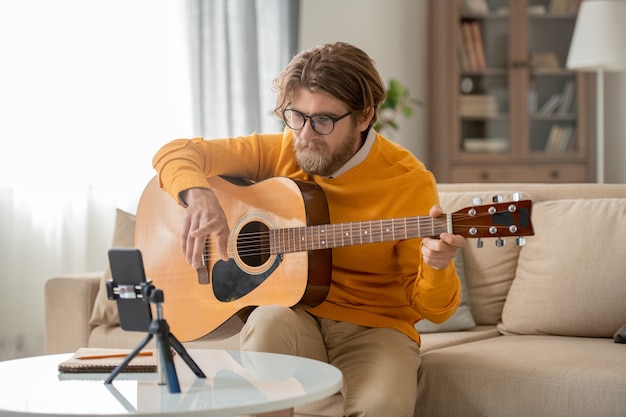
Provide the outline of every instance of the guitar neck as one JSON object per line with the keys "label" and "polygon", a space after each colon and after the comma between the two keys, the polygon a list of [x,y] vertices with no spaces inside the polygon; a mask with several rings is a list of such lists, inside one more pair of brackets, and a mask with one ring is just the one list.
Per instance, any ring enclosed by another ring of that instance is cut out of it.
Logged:
{"label": "guitar neck", "polygon": [[316,250],[383,242],[437,236],[444,232],[452,233],[451,215],[445,215],[438,218],[433,218],[429,216],[420,216],[379,220],[333,224],[277,229],[270,230],[269,240],[271,254],[280,254]]}

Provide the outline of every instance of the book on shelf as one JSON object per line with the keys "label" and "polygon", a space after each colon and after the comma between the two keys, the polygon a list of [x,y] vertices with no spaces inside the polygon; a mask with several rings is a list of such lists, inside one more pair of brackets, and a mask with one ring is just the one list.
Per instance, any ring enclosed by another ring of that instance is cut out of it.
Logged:
{"label": "book on shelf", "polygon": [[544,149],[546,153],[562,153],[566,151],[569,147],[573,130],[572,126],[567,126],[553,125],[550,131],[546,145]]}
{"label": "book on shelf", "polygon": [[465,138],[463,141],[463,149],[465,152],[478,153],[499,153],[508,151],[508,140],[503,138]]}
{"label": "book on shelf", "polygon": [[561,101],[561,94],[555,93],[550,96],[544,103],[539,110],[539,114],[544,115],[550,115],[556,111]]}
{"label": "book on shelf", "polygon": [[560,68],[560,66],[558,58],[554,52],[541,52],[535,53],[531,56],[531,66],[536,70],[555,70]]}
{"label": "book on shelf", "polygon": [[567,114],[572,112],[572,107],[574,96],[575,85],[573,80],[567,80],[564,85],[563,90],[561,96],[562,98],[557,109],[557,113],[562,115]]}
{"label": "book on shelf", "polygon": [[465,70],[485,70],[487,66],[486,63],[486,57],[483,44],[482,30],[480,24],[477,22],[464,21],[459,23],[460,30],[457,33],[459,45],[459,54],[461,57],[461,68]]}
{"label": "book on shelf", "polygon": [[461,22],[460,24],[462,36],[462,46],[464,50],[464,53],[467,58],[467,65],[466,70],[476,70],[478,65],[477,63],[476,54],[474,50],[474,45],[472,39],[471,30],[468,22]]}
{"label": "book on shelf", "polygon": [[497,99],[494,95],[486,94],[463,94],[459,96],[459,108],[461,116],[470,117],[484,117],[495,116],[499,114],[499,107]]}
{"label": "book on shelf", "polygon": [[527,10],[529,15],[544,15],[548,12],[547,11],[546,7],[543,5],[528,5],[528,9]]}
{"label": "book on shelf", "polygon": [[550,13],[574,13],[578,10],[581,0],[551,0],[550,2],[549,9]]}
{"label": "book on shelf", "polygon": [[473,50],[476,55],[476,70],[485,70],[487,66],[486,63],[486,58],[485,54],[481,27],[478,22],[470,22],[470,30],[472,38]]}
{"label": "book on shelf", "polygon": [[483,14],[489,12],[489,8],[488,4],[486,0],[457,0],[458,7],[461,13],[478,13]]}
{"label": "book on shelf", "polygon": [[469,70],[473,67],[471,66],[468,48],[465,44],[465,38],[463,32],[462,26],[460,23],[457,27],[457,40],[458,48],[459,62],[461,70]]}

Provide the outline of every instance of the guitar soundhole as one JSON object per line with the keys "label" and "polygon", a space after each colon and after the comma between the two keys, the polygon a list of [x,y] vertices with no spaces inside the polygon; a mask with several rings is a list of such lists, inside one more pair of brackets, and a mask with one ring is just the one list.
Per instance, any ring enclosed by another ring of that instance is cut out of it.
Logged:
{"label": "guitar soundhole", "polygon": [[263,222],[254,221],[244,225],[239,231],[237,238],[237,262],[233,257],[227,261],[217,260],[212,269],[213,292],[218,301],[229,302],[237,300],[252,292],[260,285],[278,268],[282,261],[282,256],[271,256],[270,249],[269,229]]}
{"label": "guitar soundhole", "polygon": [[261,222],[255,221],[247,224],[242,228],[237,238],[237,252],[241,260],[247,265],[253,267],[258,267],[264,264],[269,259],[270,255],[269,228]]}

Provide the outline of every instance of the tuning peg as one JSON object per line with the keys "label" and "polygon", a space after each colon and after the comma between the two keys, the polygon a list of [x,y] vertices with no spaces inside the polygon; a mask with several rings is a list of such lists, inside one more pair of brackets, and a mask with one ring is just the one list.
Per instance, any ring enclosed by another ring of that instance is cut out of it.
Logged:
{"label": "tuning peg", "polygon": [[500,203],[500,202],[504,201],[504,199],[502,195],[496,195],[492,198],[492,202],[496,203]]}
{"label": "tuning peg", "polygon": [[483,201],[482,198],[478,197],[474,197],[472,200],[472,205],[482,205]]}
{"label": "tuning peg", "polygon": [[520,236],[516,238],[516,245],[519,246],[524,246],[526,243],[526,241],[525,237],[521,236]]}
{"label": "tuning peg", "polygon": [[495,242],[496,247],[501,247],[505,246],[505,241],[500,237],[498,237]]}
{"label": "tuning peg", "polygon": [[484,244],[483,240],[480,238],[478,238],[476,242],[476,247],[480,249],[481,248],[483,248]]}
{"label": "tuning peg", "polygon": [[512,200],[516,202],[520,201],[524,198],[523,197],[522,193],[518,192],[516,192],[512,194]]}

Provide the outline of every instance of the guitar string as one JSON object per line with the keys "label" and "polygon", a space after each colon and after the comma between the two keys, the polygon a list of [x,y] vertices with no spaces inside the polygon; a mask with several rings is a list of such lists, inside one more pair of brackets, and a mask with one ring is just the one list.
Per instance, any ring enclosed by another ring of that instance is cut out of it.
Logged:
{"label": "guitar string", "polygon": [[[290,235],[290,231],[294,231],[314,227],[325,228],[333,228],[340,225],[321,225],[319,226],[308,226],[280,229],[278,229],[288,231],[276,237],[276,229],[257,232],[250,232],[239,235],[238,244],[238,255],[243,256],[270,255],[271,245],[267,245],[271,239],[270,234],[273,234],[275,239],[283,243],[283,245],[277,245],[283,249],[297,248],[295,252],[306,250],[301,248],[302,244],[302,240],[295,240],[295,234]],[[361,236],[351,237],[350,245],[373,243],[379,242],[380,237],[385,235],[385,232],[375,231],[365,238],[365,242],[361,241]],[[421,218],[419,219],[389,219],[392,220],[411,220],[407,224],[409,229],[425,225],[424,228],[432,227],[432,220],[429,218]],[[334,231],[324,235],[335,241],[331,247],[339,247],[336,241],[340,239]],[[321,249],[326,248],[326,244],[315,245],[313,241],[310,245],[304,241],[305,246],[314,246],[309,249]],[[486,228],[491,226],[468,226],[457,228],[456,232],[466,228],[474,227],[478,229]],[[476,218],[479,216],[453,215],[458,220],[464,216],[467,218]],[[439,228],[444,227],[444,223],[440,221]],[[399,230],[404,231],[407,227],[401,227]],[[359,242],[353,243],[357,238]],[[260,237],[262,244],[259,243]],[[402,235],[401,231],[398,235]]]}
{"label": "guitar string", "polygon": [[[237,236],[237,252],[240,257],[255,256],[271,256],[270,234],[283,244],[276,245],[283,250],[276,253],[288,252],[284,249],[299,248],[289,252],[298,252],[317,249],[324,249],[329,245],[321,243],[317,245],[312,242],[295,240],[296,231],[305,229],[324,228],[334,230],[323,235],[335,243],[327,248],[335,247],[348,246],[361,244],[379,243],[381,237],[387,234],[398,232],[398,236],[406,235],[404,230],[414,228],[427,230],[433,227],[433,220],[427,216],[420,217],[414,217],[379,220],[372,221],[378,228],[378,224],[389,223],[395,231],[384,232],[380,230],[372,230],[362,243],[361,235],[349,236],[350,243],[346,245],[338,245],[337,241],[343,238],[336,234],[342,232],[341,226],[348,227],[351,232],[354,227],[371,226],[369,221],[350,223],[321,225],[305,226],[243,233]],[[472,216],[462,213],[452,214],[453,221],[459,221],[484,217],[490,217],[493,215],[486,213],[482,213]],[[220,258],[210,250],[210,237],[206,241],[203,257],[206,261],[213,261]],[[492,227],[492,225],[466,225],[455,227],[455,232],[467,231],[473,227],[480,230]],[[447,225],[445,221],[441,221],[436,226],[444,231]],[[310,240],[315,240],[316,236],[309,236]],[[403,224],[392,225],[396,221]],[[501,229],[507,226],[495,226]],[[282,234],[276,230],[283,230]],[[306,249],[299,249],[304,245]],[[310,231],[309,235],[315,233]],[[305,230],[305,238],[307,233]]]}

